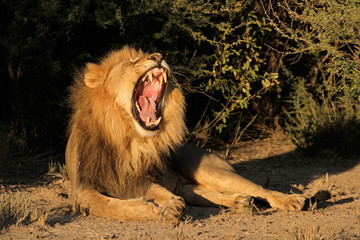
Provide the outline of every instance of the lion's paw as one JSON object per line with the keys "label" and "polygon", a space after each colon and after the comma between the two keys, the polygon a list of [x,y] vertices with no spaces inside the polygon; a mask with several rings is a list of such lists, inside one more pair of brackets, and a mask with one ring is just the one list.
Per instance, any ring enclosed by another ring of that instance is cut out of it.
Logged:
{"label": "lion's paw", "polygon": [[229,208],[233,211],[240,213],[252,213],[253,211],[253,200],[251,196],[247,195],[239,194],[235,194],[237,195],[234,199],[232,206]]}
{"label": "lion's paw", "polygon": [[176,196],[178,197],[173,197],[169,200],[168,204],[164,207],[163,208],[161,212],[161,220],[164,222],[172,224],[178,224],[185,212],[185,206],[186,206],[185,202],[183,198]]}
{"label": "lion's paw", "polygon": [[303,195],[299,194],[295,194],[287,195],[283,194],[285,195],[280,197],[276,197],[273,199],[274,200],[269,202],[271,206],[271,207],[280,209],[284,211],[300,211],[303,209],[305,202],[306,198]]}

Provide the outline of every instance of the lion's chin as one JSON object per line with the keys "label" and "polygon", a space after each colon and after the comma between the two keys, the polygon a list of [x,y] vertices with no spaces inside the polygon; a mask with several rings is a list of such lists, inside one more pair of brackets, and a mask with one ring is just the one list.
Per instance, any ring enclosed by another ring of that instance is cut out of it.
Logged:
{"label": "lion's chin", "polygon": [[142,137],[152,137],[158,134],[159,130],[158,129],[156,130],[151,130],[151,131],[144,129],[134,118],[133,122],[136,132]]}

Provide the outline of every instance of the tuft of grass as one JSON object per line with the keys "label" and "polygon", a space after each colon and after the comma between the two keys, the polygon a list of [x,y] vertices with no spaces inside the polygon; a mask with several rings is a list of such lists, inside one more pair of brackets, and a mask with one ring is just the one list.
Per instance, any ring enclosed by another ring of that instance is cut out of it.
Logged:
{"label": "tuft of grass", "polygon": [[290,240],[332,240],[339,239],[340,236],[331,229],[326,229],[323,227],[318,226],[320,225],[314,225],[302,223],[288,229],[282,231],[283,235],[283,239]]}
{"label": "tuft of grass", "polygon": [[178,229],[178,230],[170,232],[168,237],[170,238],[168,239],[177,240],[182,240],[191,239],[180,229]]}
{"label": "tuft of grass", "polygon": [[47,213],[40,209],[32,209],[31,206],[32,201],[27,194],[20,192],[13,193],[2,193],[0,196],[0,230],[9,226],[13,224],[19,225],[20,224],[29,224],[37,221],[42,224],[46,224],[45,223],[48,213]]}
{"label": "tuft of grass", "polygon": [[51,160],[48,164],[48,173],[51,174],[55,173],[57,169],[57,163]]}
{"label": "tuft of grass", "polygon": [[66,166],[67,165],[58,163],[58,166],[59,172],[61,175],[63,179],[68,180],[69,178],[69,177],[66,170]]}
{"label": "tuft of grass", "polygon": [[185,217],[184,215],[182,219],[184,223],[185,224],[190,224],[194,221],[193,216],[189,215],[185,215]]}
{"label": "tuft of grass", "polygon": [[58,162],[55,162],[51,160],[48,165],[48,173],[49,175],[53,175],[58,176],[65,180],[69,179],[68,174],[67,176],[66,165],[64,164],[62,164]]}

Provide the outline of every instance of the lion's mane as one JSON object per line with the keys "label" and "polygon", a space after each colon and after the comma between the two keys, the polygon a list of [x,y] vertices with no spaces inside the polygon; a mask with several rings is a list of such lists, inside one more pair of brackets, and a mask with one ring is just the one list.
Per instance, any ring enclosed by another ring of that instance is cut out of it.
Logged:
{"label": "lion's mane", "polygon": [[[182,143],[185,132],[184,114],[185,108],[185,102],[184,97],[180,89],[170,82],[165,94],[163,117],[160,128],[155,135],[145,137],[138,133],[134,125],[132,113],[116,102],[118,94],[127,91],[133,91],[133,89],[117,89],[117,81],[135,81],[140,77],[134,72],[129,72],[129,68],[125,67],[118,79],[108,78],[109,72],[120,64],[130,62],[134,59],[146,58],[147,54],[128,47],[124,48],[118,51],[111,52],[97,64],[88,64],[84,71],[77,73],[74,84],[70,89],[70,103],[73,111],[68,131],[72,133],[74,148],[78,157],[77,180],[75,184],[82,186],[91,187],[107,195],[123,199],[137,197],[143,195],[152,181],[158,176],[166,171],[167,165],[167,159],[171,151],[177,148]],[[103,82],[113,81],[113,84],[101,84],[93,88],[87,87],[84,79],[88,76],[95,78],[104,78]],[[131,78],[121,78],[126,75]]]}

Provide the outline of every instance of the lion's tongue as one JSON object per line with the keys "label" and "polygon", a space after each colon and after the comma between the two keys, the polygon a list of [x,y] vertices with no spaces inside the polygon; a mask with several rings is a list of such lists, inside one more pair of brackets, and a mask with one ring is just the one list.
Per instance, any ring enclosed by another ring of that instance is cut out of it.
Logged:
{"label": "lion's tongue", "polygon": [[139,99],[139,104],[141,108],[140,116],[142,120],[142,121],[146,122],[147,120],[148,117],[151,123],[152,122],[156,121],[155,111],[156,109],[156,104],[154,100],[150,97],[140,96]]}

